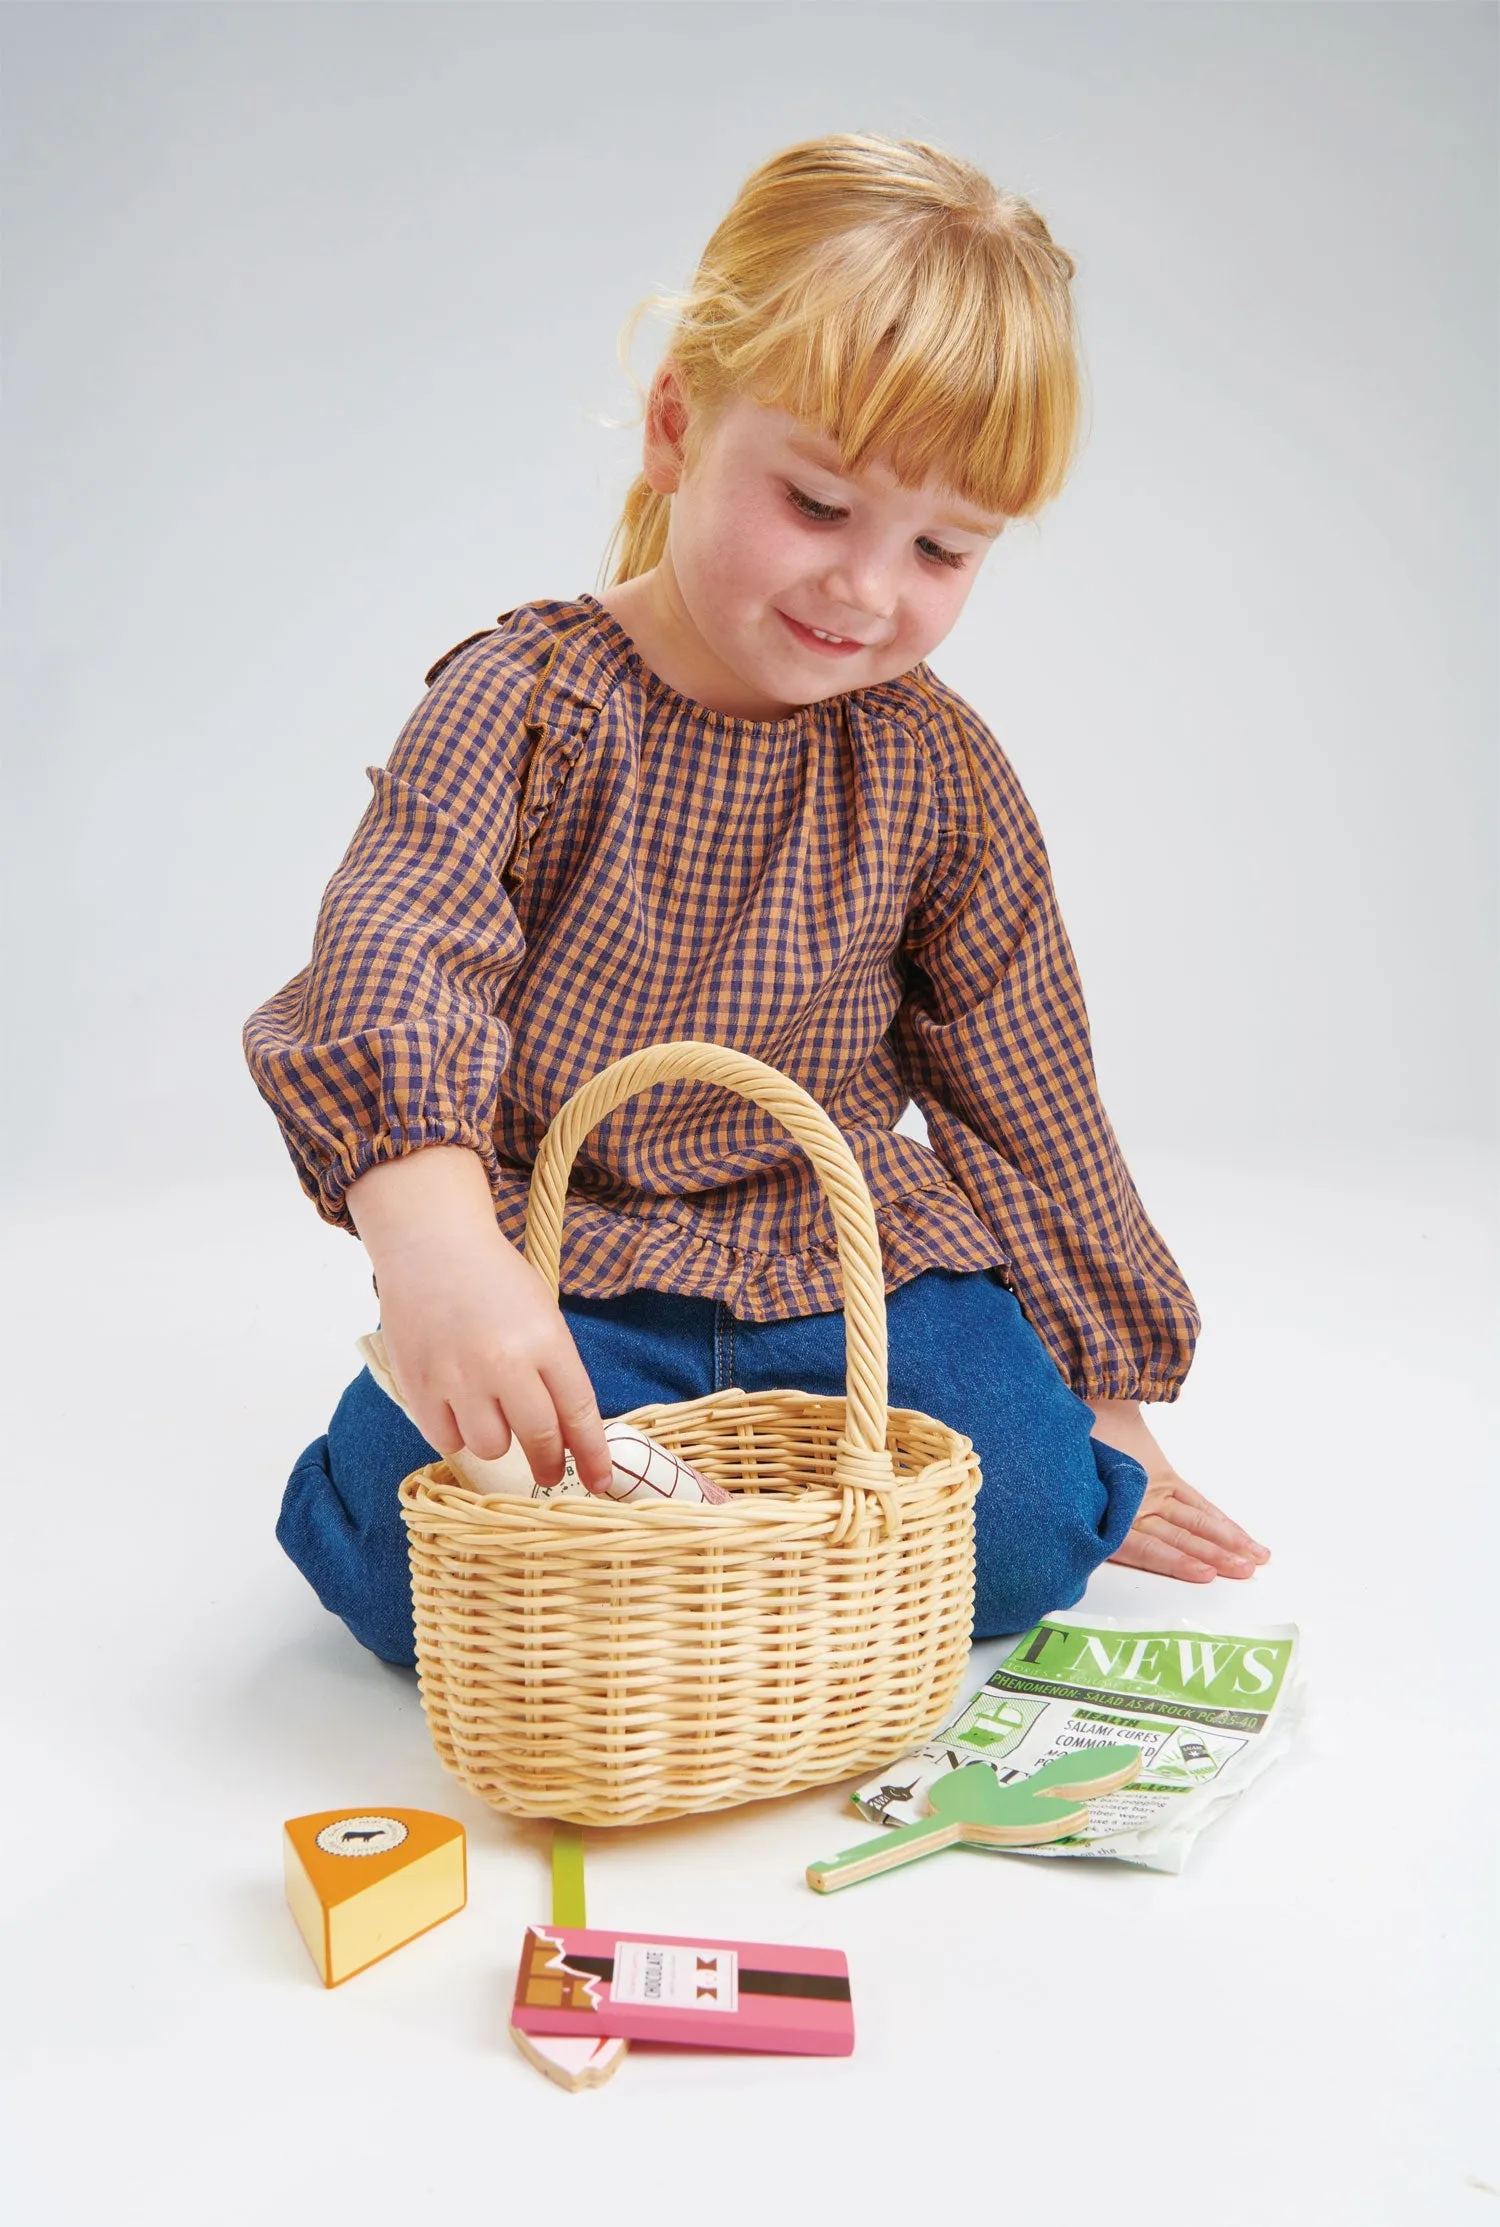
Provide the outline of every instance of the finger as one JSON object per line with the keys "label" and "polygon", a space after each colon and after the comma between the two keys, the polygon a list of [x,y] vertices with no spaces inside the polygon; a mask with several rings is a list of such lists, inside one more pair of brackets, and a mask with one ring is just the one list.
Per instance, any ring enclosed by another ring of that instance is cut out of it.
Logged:
{"label": "finger", "polygon": [[[1182,1509],[1190,1508],[1211,1517],[1224,1528],[1216,1534],[1223,1541],[1260,1559],[1269,1559],[1269,1551],[1195,1487],[1175,1475],[1170,1479],[1170,1497],[1176,1500]],[[1191,1521],[1185,1514],[1180,1520]]]}
{"label": "finger", "polygon": [[513,1434],[505,1412],[493,1397],[478,1397],[463,1404],[463,1446],[480,1460],[499,1460],[510,1449]]}
{"label": "finger", "polygon": [[1180,1495],[1174,1495],[1177,1504],[1171,1513],[1181,1526],[1243,1558],[1253,1561],[1268,1559],[1267,1551],[1221,1510],[1200,1497],[1191,1502],[1184,1501]]}
{"label": "finger", "polygon": [[532,1377],[526,1382],[508,1387],[504,1409],[500,1411],[513,1436],[520,1444],[536,1485],[547,1489],[560,1483],[565,1473],[564,1443],[556,1414],[540,1375]]}
{"label": "finger", "polygon": [[1176,1521],[1166,1512],[1160,1511],[1140,1519],[1134,1528],[1156,1537],[1191,1559],[1208,1564],[1214,1573],[1243,1578],[1253,1574],[1255,1565],[1250,1558]]}
{"label": "finger", "polygon": [[1175,1547],[1171,1543],[1137,1528],[1132,1529],[1121,1546],[1108,1560],[1122,1565],[1193,1582],[1210,1582],[1218,1573],[1206,1563]]}
{"label": "finger", "polygon": [[442,1458],[456,1452],[466,1443],[452,1408],[448,1403],[424,1401],[420,1407],[413,1404],[410,1409],[411,1418],[432,1450]]}
{"label": "finger", "polygon": [[613,1464],[594,1389],[575,1347],[571,1352],[563,1351],[543,1370],[543,1381],[552,1400],[564,1441],[571,1452],[582,1482],[592,1491],[604,1491],[613,1480]]}

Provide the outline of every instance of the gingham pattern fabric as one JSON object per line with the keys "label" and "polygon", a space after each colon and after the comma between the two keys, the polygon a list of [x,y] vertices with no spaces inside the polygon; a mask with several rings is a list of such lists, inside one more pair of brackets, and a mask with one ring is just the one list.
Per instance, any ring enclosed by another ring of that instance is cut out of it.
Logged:
{"label": "gingham pattern fabric", "polygon": [[[1097,1093],[1084,1003],[1034,815],[997,741],[972,708],[923,664],[894,681],[828,698],[779,721],[748,721],[701,707],[661,681],[596,597],[522,603],[439,659],[385,766],[367,768],[374,794],[321,901],[310,963],[248,1019],[243,1042],[255,1083],[275,1113],[305,1189],[325,1219],[352,1231],[344,1191],[373,1164],[434,1142],[466,1145],[484,1160],[502,1233],[521,1245],[534,1152],[560,1105],[600,1069],[637,1048],[686,1037],[737,1047],[793,1077],[842,1130],[873,1194],[888,1292],[925,1269],[1002,1267],[1064,1377],[1085,1398],[1174,1399],[1187,1372],[1198,1326],[1190,1291],[1140,1203]],[[707,1083],[671,1083],[627,1101],[590,1134],[575,1161],[563,1234],[562,1290],[599,1298],[642,1286],[722,1300],[739,1318],[763,1322],[841,1306],[833,1220],[808,1159],[769,1114]],[[925,1113],[933,1150],[892,1130],[910,1096]]]}

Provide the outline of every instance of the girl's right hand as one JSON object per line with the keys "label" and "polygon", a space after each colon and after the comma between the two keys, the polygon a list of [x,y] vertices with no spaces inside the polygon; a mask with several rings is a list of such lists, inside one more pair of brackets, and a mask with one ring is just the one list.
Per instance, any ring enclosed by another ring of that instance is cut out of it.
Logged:
{"label": "girl's right hand", "polygon": [[556,1299],[532,1266],[496,1227],[483,1169],[475,1154],[455,1148],[431,1147],[374,1168],[349,1189],[350,1210],[375,1264],[383,1342],[404,1401],[424,1436],[440,1456],[465,1448],[481,1459],[497,1459],[518,1439],[537,1483],[545,1487],[562,1481],[566,1446],[586,1487],[597,1491],[611,1482],[612,1466],[594,1391]]}

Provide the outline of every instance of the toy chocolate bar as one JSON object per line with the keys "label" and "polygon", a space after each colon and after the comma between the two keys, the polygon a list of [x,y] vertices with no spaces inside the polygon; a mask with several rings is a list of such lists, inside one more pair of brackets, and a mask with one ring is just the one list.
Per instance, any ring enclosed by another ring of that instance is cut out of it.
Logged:
{"label": "toy chocolate bar", "polygon": [[849,2055],[855,2043],[846,1958],[834,1950],[664,1936],[648,1939],[611,1931],[533,1925],[526,1933],[511,2016],[512,2028],[525,2035],[619,2035],[635,2041],[796,2054]]}

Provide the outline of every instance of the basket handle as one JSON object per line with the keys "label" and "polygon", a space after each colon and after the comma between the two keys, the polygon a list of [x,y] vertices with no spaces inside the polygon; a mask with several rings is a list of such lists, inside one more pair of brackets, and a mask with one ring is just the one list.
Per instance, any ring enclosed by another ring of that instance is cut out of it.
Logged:
{"label": "basket handle", "polygon": [[569,1098],[555,1115],[538,1148],[530,1186],[524,1240],[525,1255],[555,1297],[559,1297],[562,1224],[569,1176],[578,1148],[593,1129],[626,1099],[657,1084],[678,1079],[714,1082],[739,1093],[779,1121],[809,1156],[828,1197],[836,1231],[846,1327],[846,1424],[836,1453],[835,1478],[840,1487],[894,1493],[894,1466],[886,1445],[888,1376],[886,1306],[878,1229],[868,1188],[847,1142],[818,1102],[790,1077],[749,1055],[708,1041],[681,1040],[640,1049],[604,1068]]}

